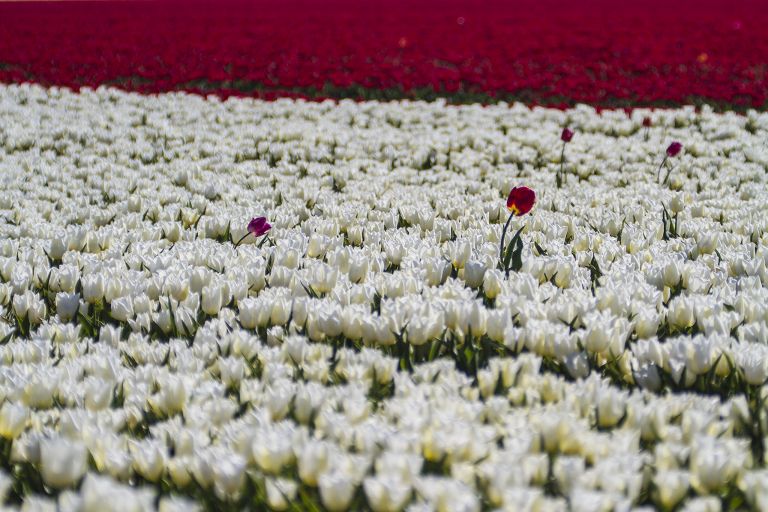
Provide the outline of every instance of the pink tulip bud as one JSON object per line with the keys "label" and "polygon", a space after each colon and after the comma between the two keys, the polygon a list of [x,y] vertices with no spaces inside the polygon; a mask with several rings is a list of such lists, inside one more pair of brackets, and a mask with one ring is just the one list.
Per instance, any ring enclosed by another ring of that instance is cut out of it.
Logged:
{"label": "pink tulip bud", "polygon": [[248,232],[252,233],[256,238],[265,234],[270,230],[272,226],[268,223],[266,217],[257,217],[252,219],[249,223],[247,228]]}
{"label": "pink tulip bud", "polygon": [[666,150],[666,155],[669,157],[673,157],[679,154],[683,147],[681,143],[675,141],[670,144]]}

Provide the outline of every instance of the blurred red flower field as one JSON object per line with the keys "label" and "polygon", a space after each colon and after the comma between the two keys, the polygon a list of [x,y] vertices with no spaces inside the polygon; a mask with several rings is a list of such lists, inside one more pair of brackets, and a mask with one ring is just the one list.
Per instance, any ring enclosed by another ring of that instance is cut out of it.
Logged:
{"label": "blurred red flower field", "polygon": [[423,98],[446,97],[453,101],[521,100],[531,104],[566,106],[581,102],[605,107],[654,106],[709,103],[722,108],[764,107],[768,101],[768,1],[654,0],[633,3],[598,0],[570,2],[547,0],[478,1],[392,0],[386,2],[342,0],[315,2],[305,0],[190,2],[170,0],[153,2],[90,2],[0,3],[0,82],[28,82],[75,87],[105,84],[147,93],[176,90],[269,98],[282,97]]}

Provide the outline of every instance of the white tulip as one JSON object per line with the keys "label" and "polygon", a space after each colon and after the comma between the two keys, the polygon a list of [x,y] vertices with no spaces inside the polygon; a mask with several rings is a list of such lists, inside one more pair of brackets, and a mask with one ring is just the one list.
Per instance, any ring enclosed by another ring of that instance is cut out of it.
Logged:
{"label": "white tulip", "polygon": [[215,492],[220,499],[227,500],[234,500],[239,498],[243,486],[245,482],[245,470],[246,462],[244,458],[236,454],[227,454],[227,456],[217,458],[213,465],[213,480]]}
{"label": "white tulip", "polygon": [[56,296],[56,311],[57,315],[62,322],[67,322],[76,317],[80,304],[80,299],[79,294],[73,293],[59,292]]}
{"label": "white tulip", "polygon": [[139,475],[151,482],[156,482],[161,476],[164,469],[166,456],[160,446],[155,443],[141,442],[143,443],[135,443],[131,445],[131,451],[133,458],[133,467]]}
{"label": "white tulip", "polygon": [[411,496],[411,486],[398,478],[393,476],[378,476],[366,478],[363,482],[363,486],[369,506],[376,512],[397,512],[402,510]]}
{"label": "white tulip", "polygon": [[471,260],[466,263],[464,267],[464,280],[469,287],[474,288],[478,288],[483,284],[485,275],[487,269],[483,263]]}
{"label": "white tulip", "polygon": [[682,297],[678,297],[671,300],[668,309],[668,320],[671,325],[677,328],[688,328],[694,325],[695,321],[695,318],[693,306],[689,301]]}
{"label": "white tulip", "polygon": [[95,275],[91,275],[85,276],[81,279],[83,296],[84,300],[90,304],[94,304],[102,300],[104,297],[105,288],[104,279],[100,273]]}
{"label": "white tulip", "polygon": [[299,476],[304,483],[311,486],[317,486],[321,474],[325,471],[328,461],[328,448],[324,441],[311,441],[305,445],[297,455],[298,470]]}
{"label": "white tulip", "polygon": [[47,485],[59,489],[74,486],[83,476],[87,469],[87,458],[88,452],[85,446],[80,442],[59,437],[41,441],[40,448],[41,457],[40,470],[43,480]]}
{"label": "white tulip", "polygon": [[133,511],[152,510],[154,506],[155,491],[145,488],[138,489],[118,483],[110,478],[89,473],[85,478],[81,487],[82,505],[83,512],[111,511]]}
{"label": "white tulip", "polygon": [[202,296],[201,307],[204,313],[211,316],[217,315],[223,305],[223,295],[221,287],[216,285],[210,285],[204,287],[202,290]]}
{"label": "white tulip", "polygon": [[34,295],[29,291],[28,291],[20,295],[15,295],[12,302],[14,314],[19,318],[22,319],[26,318],[29,311],[33,306],[34,299]]}
{"label": "white tulip", "polygon": [[321,474],[318,480],[318,484],[322,503],[330,512],[337,512],[347,510],[357,486],[354,480],[343,471],[332,471]]}
{"label": "white tulip", "polygon": [[265,479],[266,496],[269,507],[274,510],[281,511],[287,510],[291,502],[293,502],[297,494],[298,486],[295,481],[285,478],[268,478]]}
{"label": "white tulip", "polygon": [[8,440],[12,440],[19,436],[24,431],[29,415],[29,410],[22,405],[6,401],[0,408],[0,436]]}
{"label": "white tulip", "polygon": [[159,499],[158,512],[199,512],[202,510],[202,506],[194,502],[193,500],[184,498],[177,496],[172,496],[170,497],[166,496]]}
{"label": "white tulip", "polygon": [[134,314],[133,303],[132,298],[128,296],[120,297],[113,300],[110,305],[110,314],[116,321],[125,322],[133,318]]}

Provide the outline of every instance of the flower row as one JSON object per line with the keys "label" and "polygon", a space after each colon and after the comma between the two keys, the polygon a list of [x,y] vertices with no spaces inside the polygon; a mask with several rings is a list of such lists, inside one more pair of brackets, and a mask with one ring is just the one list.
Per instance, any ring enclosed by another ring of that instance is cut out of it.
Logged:
{"label": "flower row", "polygon": [[768,100],[765,69],[768,47],[762,32],[768,16],[761,2],[678,1],[673,8],[658,0],[636,5],[597,0],[552,6],[531,0],[503,3],[421,1],[416,4],[402,0],[374,6],[339,0],[316,5],[299,0],[276,6],[271,2],[228,2],[212,5],[165,0],[148,5],[139,14],[123,3],[34,5],[14,2],[0,5],[0,18],[6,21],[0,29],[0,82],[34,82],[72,87],[110,85],[148,93],[178,90],[263,97],[346,97],[375,99],[448,97],[460,101],[518,100],[533,103],[564,106],[581,102],[610,107],[624,107],[707,102],[732,107],[763,107]]}

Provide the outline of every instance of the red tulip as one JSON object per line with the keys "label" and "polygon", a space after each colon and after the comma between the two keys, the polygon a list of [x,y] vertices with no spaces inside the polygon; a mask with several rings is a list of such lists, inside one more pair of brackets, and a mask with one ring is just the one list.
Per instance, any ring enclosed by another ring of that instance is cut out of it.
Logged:
{"label": "red tulip", "polygon": [[645,117],[642,122],[642,126],[646,128],[648,128],[652,126],[652,121],[650,117]]}
{"label": "red tulip", "polygon": [[666,155],[669,157],[673,157],[679,154],[683,147],[681,143],[675,141],[670,144],[666,150]]}
{"label": "red tulip", "polygon": [[571,141],[574,135],[573,131],[566,127],[567,128],[564,128],[561,134],[561,140],[566,143]]}
{"label": "red tulip", "polygon": [[265,234],[270,230],[272,226],[268,223],[266,217],[257,217],[252,219],[249,223],[247,228],[249,233],[253,234],[256,238]]}
{"label": "red tulip", "polygon": [[524,187],[515,187],[510,191],[507,202],[507,208],[513,215],[518,216],[524,215],[530,211],[534,205],[535,201],[535,193],[532,189],[522,186]]}
{"label": "red tulip", "polygon": [[[666,153],[661,163],[657,172],[657,182],[661,176],[661,170],[664,166],[667,161],[669,157],[674,157],[680,153],[683,147],[680,142],[675,141],[670,144],[666,150]],[[667,172],[666,176],[662,183],[665,184],[670,176],[671,170],[670,168]]]}

